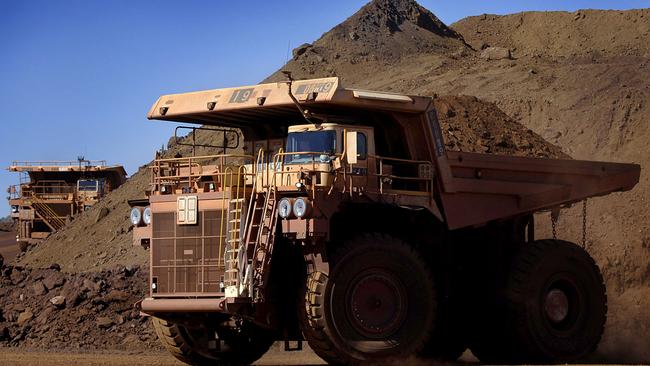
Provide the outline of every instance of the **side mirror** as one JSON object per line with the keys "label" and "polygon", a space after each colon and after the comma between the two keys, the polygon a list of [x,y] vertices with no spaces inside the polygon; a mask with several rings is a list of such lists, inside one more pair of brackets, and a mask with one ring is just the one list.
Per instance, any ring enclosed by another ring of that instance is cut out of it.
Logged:
{"label": "side mirror", "polygon": [[346,140],[345,153],[348,164],[356,164],[358,156],[357,141],[357,131],[345,131]]}

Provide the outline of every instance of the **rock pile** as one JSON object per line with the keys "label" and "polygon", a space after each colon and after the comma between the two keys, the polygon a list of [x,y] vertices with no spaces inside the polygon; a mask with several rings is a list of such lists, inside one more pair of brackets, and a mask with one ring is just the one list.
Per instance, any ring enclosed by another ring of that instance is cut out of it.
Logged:
{"label": "rock pile", "polygon": [[0,257],[0,346],[25,347],[39,349],[96,349],[103,348],[131,350],[141,350],[159,348],[158,342],[147,318],[142,316],[133,306],[135,302],[143,298],[147,274],[137,266],[118,266],[101,272],[72,274],[61,272],[59,266],[55,264],[43,269],[32,269],[3,264]]}

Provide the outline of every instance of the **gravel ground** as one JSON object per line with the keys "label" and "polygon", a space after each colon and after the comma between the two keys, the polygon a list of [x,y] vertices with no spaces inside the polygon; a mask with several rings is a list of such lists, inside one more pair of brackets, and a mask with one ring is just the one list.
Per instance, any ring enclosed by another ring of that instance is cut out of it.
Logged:
{"label": "gravel ground", "polygon": [[[71,353],[45,352],[33,350],[20,350],[0,347],[0,365],[23,366],[103,366],[107,365],[116,366],[148,366],[152,365],[165,366],[171,366],[184,365],[166,352],[154,351],[147,353],[131,353],[120,351],[113,351],[85,353]],[[278,343],[262,358],[254,365],[322,365],[326,364],[309,349],[298,352],[283,352],[279,343]]]}

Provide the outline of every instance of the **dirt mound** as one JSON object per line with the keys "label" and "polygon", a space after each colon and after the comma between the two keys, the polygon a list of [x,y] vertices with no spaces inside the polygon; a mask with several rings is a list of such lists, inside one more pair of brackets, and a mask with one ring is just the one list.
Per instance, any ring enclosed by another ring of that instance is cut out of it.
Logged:
{"label": "dirt mound", "polygon": [[[354,74],[361,79],[372,78],[371,70],[396,63],[413,55],[431,55],[443,59],[469,50],[462,37],[443,23],[432,13],[412,0],[375,0],[366,5],[349,18],[329,31],[312,44],[304,44],[293,51],[294,58],[281,69],[291,71],[302,77],[328,76]],[[278,71],[264,81],[284,80],[284,76]]]}
{"label": "dirt mound", "polygon": [[478,50],[490,46],[497,46],[512,49],[514,57],[544,57],[553,58],[564,57],[573,58],[577,57],[630,56],[650,57],[650,9],[625,11],[580,10],[572,13],[566,12],[528,12],[503,16],[485,14],[466,18],[452,25],[453,28],[464,36],[468,43]]}
{"label": "dirt mound", "polygon": [[18,259],[18,265],[33,268],[40,268],[51,263],[59,263],[63,271],[70,272],[95,271],[117,265],[143,265],[148,259],[148,252],[141,247],[132,245],[132,226],[129,220],[130,207],[127,201],[131,199],[144,198],[151,181],[150,170],[144,167],[131,177],[127,182],[111,193],[89,210],[76,217],[72,222],[46,240],[30,250]]}
{"label": "dirt mound", "polygon": [[447,150],[521,156],[556,158],[567,158],[560,148],[549,143],[531,130],[525,128],[500,110],[495,104],[483,101],[471,96],[443,96],[435,98],[434,102],[445,140]]}
{"label": "dirt mound", "polygon": [[105,348],[131,350],[159,349],[159,344],[148,319],[140,316],[138,311],[133,308],[134,303],[143,298],[147,274],[137,266],[117,267],[97,273],[67,274],[60,272],[58,265],[54,264],[45,269],[27,269],[15,266],[4,266],[0,264],[0,346],[25,347],[39,349],[92,349]]}

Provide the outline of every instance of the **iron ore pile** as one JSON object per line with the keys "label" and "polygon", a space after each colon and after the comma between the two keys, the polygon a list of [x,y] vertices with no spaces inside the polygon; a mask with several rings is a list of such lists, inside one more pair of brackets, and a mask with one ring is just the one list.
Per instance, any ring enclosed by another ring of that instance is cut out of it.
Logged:
{"label": "iron ore pile", "polygon": [[138,266],[119,266],[96,273],[90,272],[72,274],[61,272],[59,265],[53,264],[43,269],[31,269],[4,263],[0,256],[0,345],[14,347],[18,346],[39,349],[109,349],[136,350],[157,349],[159,345],[148,318],[140,316],[138,310],[134,309],[133,304],[143,298],[147,274]]}

